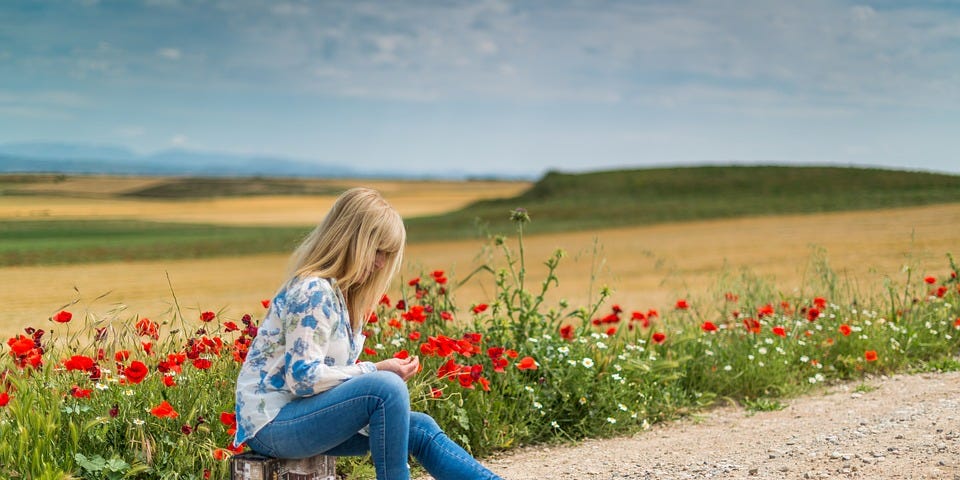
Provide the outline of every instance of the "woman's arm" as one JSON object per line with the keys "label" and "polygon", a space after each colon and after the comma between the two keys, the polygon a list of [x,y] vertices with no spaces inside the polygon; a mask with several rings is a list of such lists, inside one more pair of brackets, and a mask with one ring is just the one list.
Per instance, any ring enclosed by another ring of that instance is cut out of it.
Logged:
{"label": "woman's arm", "polygon": [[285,382],[288,389],[297,396],[310,396],[326,391],[355,376],[376,371],[374,364],[370,362],[362,362],[350,365],[342,365],[348,356],[350,340],[343,332],[336,332],[343,313],[338,306],[338,299],[327,282],[319,279],[309,279],[302,287],[291,293],[280,312],[285,331]]}

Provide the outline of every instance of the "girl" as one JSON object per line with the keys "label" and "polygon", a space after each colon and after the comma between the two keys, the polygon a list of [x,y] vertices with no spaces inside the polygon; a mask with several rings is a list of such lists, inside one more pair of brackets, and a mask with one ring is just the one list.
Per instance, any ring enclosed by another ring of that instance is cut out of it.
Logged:
{"label": "girl", "polygon": [[429,415],[410,411],[406,381],[418,371],[418,357],[356,363],[365,338],[360,330],[400,267],[406,232],[400,215],[373,189],[354,188],[341,195],[323,220],[293,253],[288,278],[276,294],[250,348],[237,380],[236,401],[237,429],[235,443],[245,443],[256,452],[276,458],[303,458],[321,454],[336,456],[362,455],[370,451],[378,480],[409,479],[407,456],[411,453],[435,479],[499,479],[446,436]]}

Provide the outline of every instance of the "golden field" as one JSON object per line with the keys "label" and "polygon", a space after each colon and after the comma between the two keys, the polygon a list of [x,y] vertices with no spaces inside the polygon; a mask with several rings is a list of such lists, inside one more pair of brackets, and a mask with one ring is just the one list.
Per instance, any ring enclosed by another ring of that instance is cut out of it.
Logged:
{"label": "golden field", "polygon": [[[525,242],[531,285],[538,285],[543,273],[542,262],[558,247],[569,253],[559,268],[560,286],[556,293],[581,306],[605,284],[615,289],[612,300],[627,309],[670,308],[676,298],[703,299],[723,269],[747,268],[774,281],[783,292],[793,291],[810,272],[807,267],[814,248],[825,248],[830,265],[864,292],[876,292],[885,276],[901,281],[905,264],[914,266],[914,275],[946,273],[946,252],[960,253],[960,204],[886,210],[718,220],[583,232],[536,235],[536,211]],[[0,303],[0,334],[8,336],[25,327],[56,328],[47,318],[68,303],[73,314],[107,315],[111,310],[122,310],[121,319],[145,316],[158,320],[169,319],[175,296],[185,317],[191,320],[204,310],[222,311],[223,317],[235,319],[246,313],[261,315],[260,299],[269,298],[282,279],[286,255],[264,255],[251,257],[0,268]],[[70,199],[39,197],[0,197],[0,218],[23,218],[20,213],[47,209],[51,218],[74,218],[95,216],[237,224],[262,223],[301,225],[319,220],[329,203],[330,197],[262,197],[197,201],[124,201],[88,198]],[[477,198],[513,195],[527,186],[519,183],[491,184],[450,182],[445,187],[429,181],[415,187],[409,182],[365,182],[379,189],[406,217],[451,209]],[[422,270],[444,269],[453,282],[465,276],[483,261],[483,242],[475,240],[409,245],[402,276],[409,278]],[[461,287],[456,293],[460,308],[492,299],[492,281],[488,274]],[[276,219],[277,210],[298,212]]]}

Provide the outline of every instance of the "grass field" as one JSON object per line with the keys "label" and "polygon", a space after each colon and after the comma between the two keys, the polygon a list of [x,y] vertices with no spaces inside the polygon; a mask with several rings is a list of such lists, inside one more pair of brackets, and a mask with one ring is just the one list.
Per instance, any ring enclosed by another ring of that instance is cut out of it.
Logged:
{"label": "grass field", "polygon": [[[903,278],[903,265],[914,265],[916,276],[926,272],[943,273],[946,269],[945,253],[955,251],[960,242],[960,203],[873,211],[751,217],[528,236],[526,250],[532,271],[530,282],[538,282],[545,269],[536,267],[556,248],[564,248],[569,254],[559,268],[560,286],[556,292],[575,304],[583,302],[604,283],[616,288],[612,300],[630,308],[668,308],[678,296],[691,297],[705,294],[725,266],[736,273],[741,266],[774,279],[785,292],[795,287],[805,275],[815,274],[806,268],[815,246],[825,249],[831,266],[854,282],[864,292],[877,292],[884,277]],[[0,301],[6,307],[0,311],[0,334],[9,335],[28,324],[37,325],[77,297],[79,302],[72,311],[102,313],[124,304],[127,313],[162,319],[174,300],[167,282],[168,273],[181,307],[188,318],[203,310],[223,310],[231,318],[263,312],[259,300],[270,297],[284,273],[285,253],[227,258],[185,260],[112,262],[99,264],[0,268]],[[455,282],[479,265],[482,242],[475,240],[414,243],[408,246],[404,275],[408,278],[420,269],[446,269]],[[493,289],[489,276],[479,276],[458,291],[459,306],[488,300]],[[528,226],[535,234],[538,227],[536,220]],[[595,242],[601,246],[598,256],[593,255]],[[591,271],[600,273],[591,286]]]}

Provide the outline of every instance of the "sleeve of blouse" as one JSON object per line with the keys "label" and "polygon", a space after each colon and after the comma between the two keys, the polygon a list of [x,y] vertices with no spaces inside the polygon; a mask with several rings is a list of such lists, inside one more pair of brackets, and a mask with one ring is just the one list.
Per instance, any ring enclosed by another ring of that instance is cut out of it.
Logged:
{"label": "sleeve of blouse", "polygon": [[356,364],[342,366],[332,365],[327,354],[332,337],[335,333],[338,313],[334,307],[335,297],[333,293],[316,282],[312,282],[289,299],[282,315],[286,332],[285,351],[285,382],[289,390],[297,396],[310,396],[326,391],[355,376],[376,371],[374,364],[370,362],[361,362]]}

